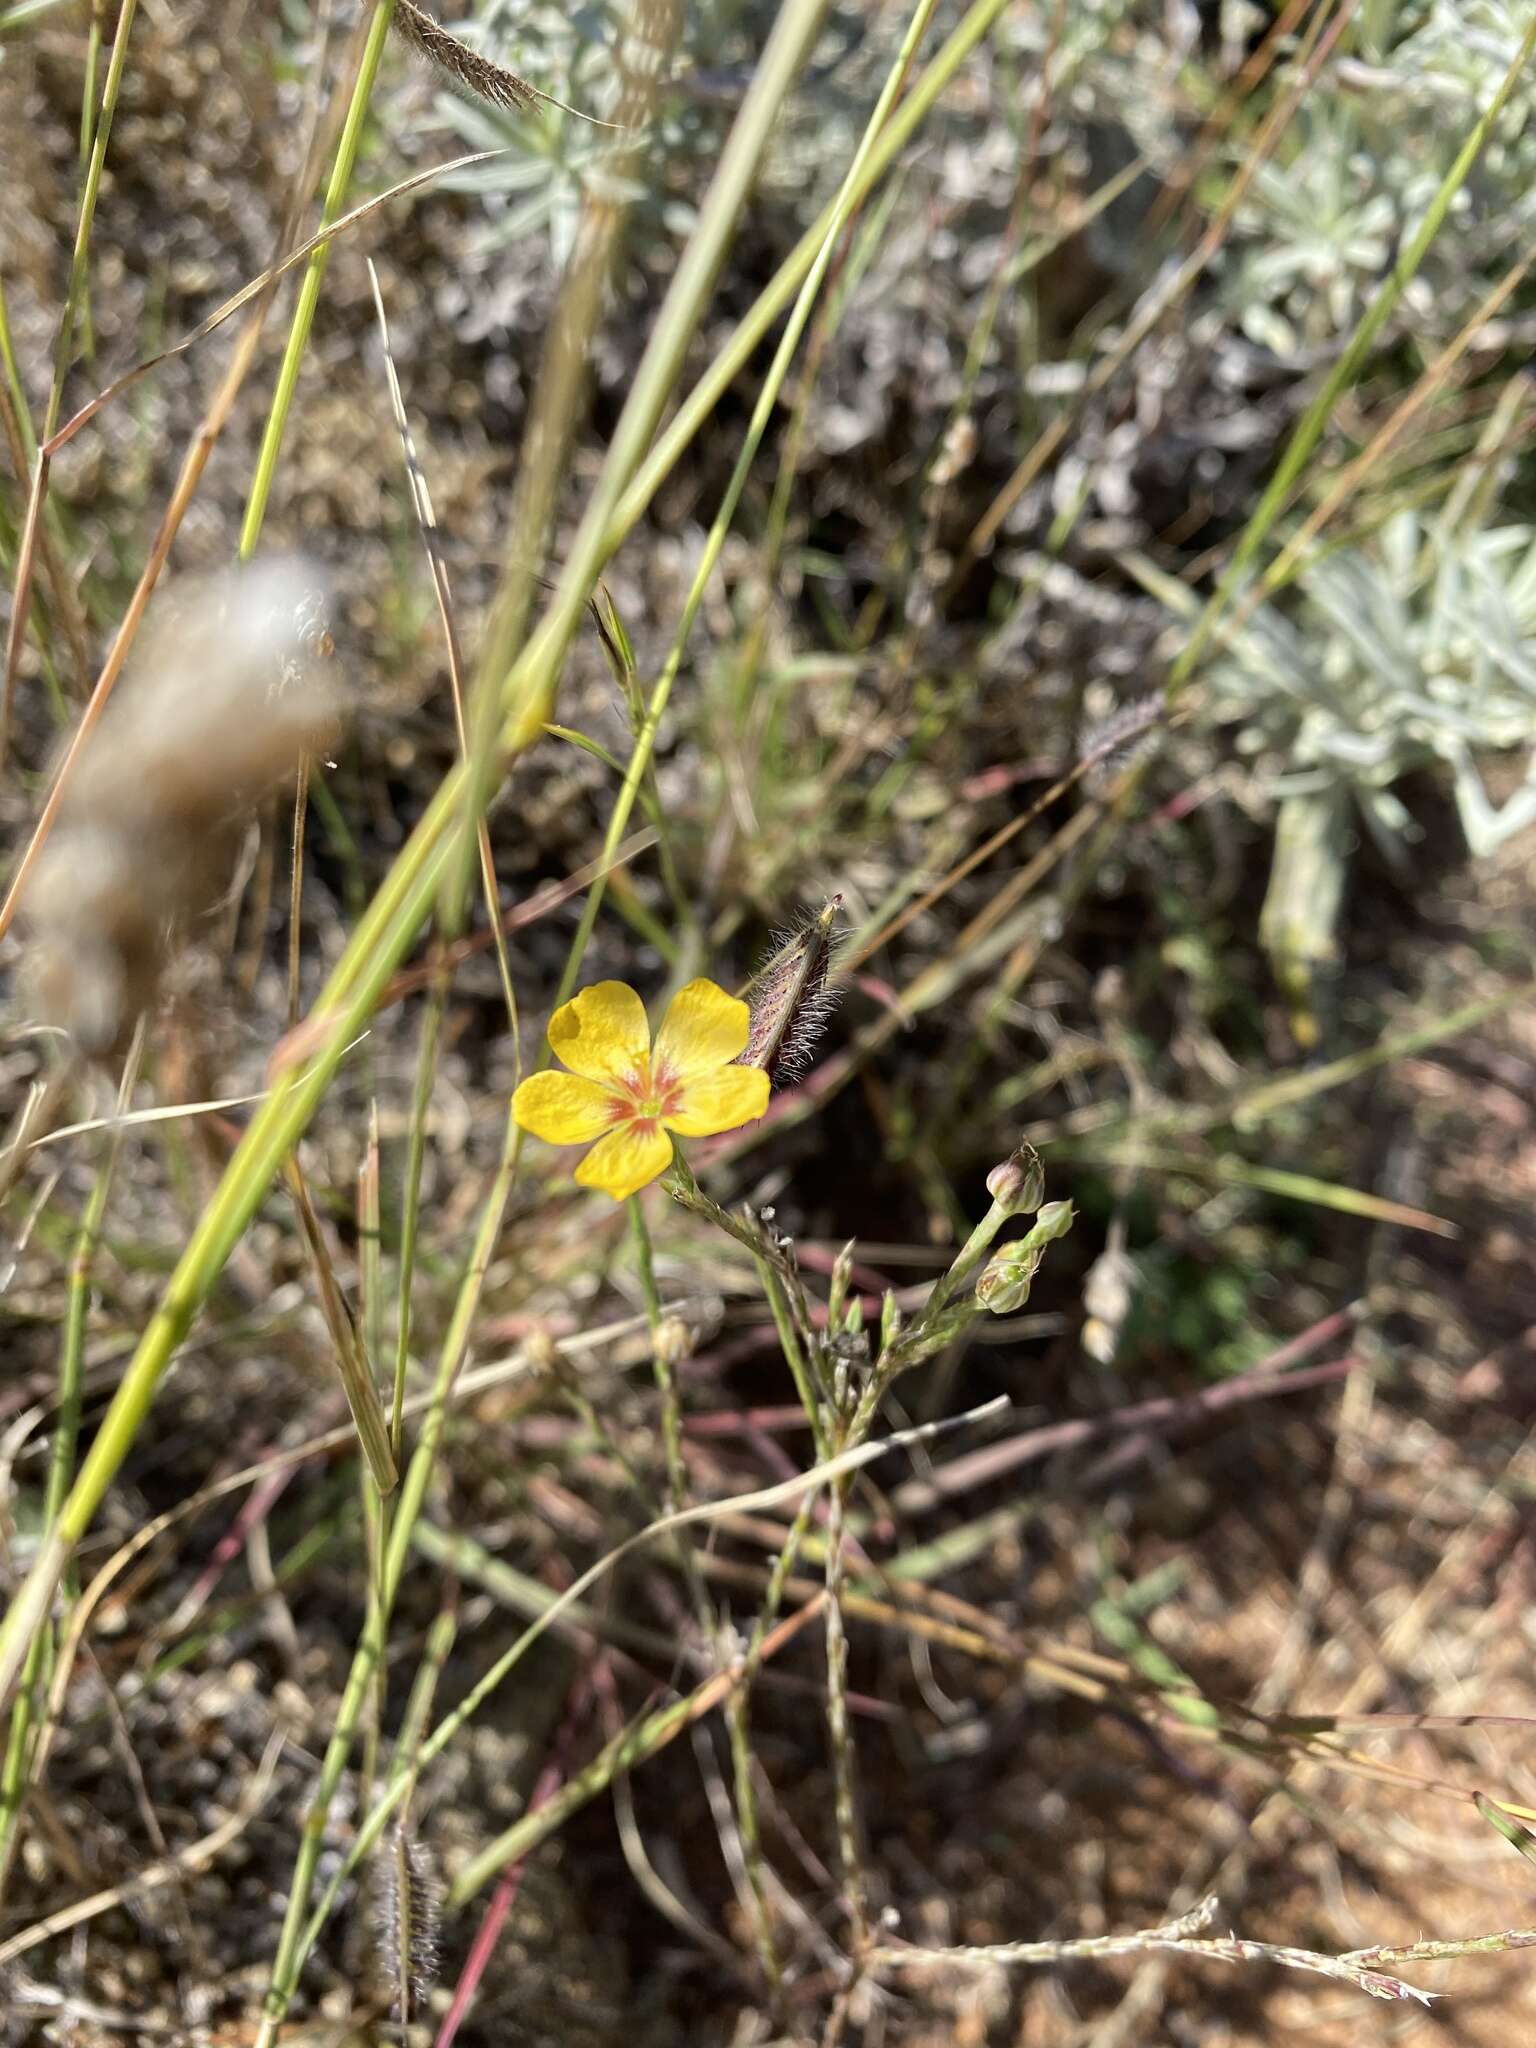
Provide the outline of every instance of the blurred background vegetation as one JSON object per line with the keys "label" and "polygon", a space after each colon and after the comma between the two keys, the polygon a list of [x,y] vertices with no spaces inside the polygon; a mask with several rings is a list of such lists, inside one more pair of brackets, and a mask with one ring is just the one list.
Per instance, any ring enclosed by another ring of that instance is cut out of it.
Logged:
{"label": "blurred background vegetation", "polygon": [[[1510,2043],[1533,2021],[1529,1844],[1536,1153],[1536,472],[1531,468],[1536,7],[1528,0],[939,0],[939,5],[489,1],[448,20],[459,55],[388,6],[0,0],[0,623],[7,628],[0,833],[13,882],[96,682],[162,558],[166,587],[255,553],[299,556],[329,591],[327,671],[347,710],[321,755],[188,856],[221,864],[176,932],[134,1049],[49,1029],[30,964],[60,937],[3,911],[0,1511],[11,1591],[71,1533],[52,1613],[32,1614],[0,1779],[0,2023],[16,2041],[856,2042],[1005,2044]],[[636,1219],[572,1184],[570,1153],[505,1147],[508,1098],[572,981],[625,980],[653,1006],[696,974],[740,989],[773,940],[840,896],[833,1016],[759,1124],[691,1148],[698,1183],[750,1236],[650,1190]],[[891,1390],[879,1363],[989,1210],[988,1174],[1027,1142],[1072,1218],[1007,1314],[971,1314]],[[784,1485],[841,1445],[866,1388],[877,1434],[1012,1404],[834,1483],[656,1536],[606,1572],[431,1755],[421,1747],[555,1595],[660,1513]],[[486,831],[467,911],[427,892],[388,960],[370,922],[467,756]],[[1215,1891],[1226,1930],[1308,1956],[890,1955],[1153,1930]],[[423,1490],[405,1515],[371,1488],[337,1377],[355,1347],[389,1401],[398,1358]],[[297,1099],[316,999],[358,957],[381,970],[297,1123],[257,1176],[242,1134]],[[99,1427],[174,1273],[192,1320],[119,1434]],[[36,454],[95,395],[200,327],[321,223],[335,239]],[[782,381],[769,367],[809,253],[739,353],[732,340],[803,247],[827,262]],[[1435,1938],[1454,1953],[1387,1960],[1432,2011],[1317,1961]],[[776,1556],[780,1619],[823,1603],[732,1692]],[[754,118],[763,142],[744,203],[719,226],[709,197]],[[404,1821],[351,1861],[377,1788],[410,1780]],[[153,908],[163,846],[144,840],[113,876]],[[800,14],[806,50],[767,101],[770,39]],[[560,609],[575,606],[540,695],[531,623]],[[63,1499],[91,1443],[111,1444],[77,1530]],[[231,1186],[244,1204],[229,1245],[185,1264]],[[626,469],[625,436],[667,338],[677,343]],[[802,1410],[785,1342],[808,1351],[826,1404]],[[559,1820],[501,1854],[504,1831],[553,1799]],[[878,167],[826,226],[868,139]],[[332,1887],[302,1958],[291,1922]],[[714,232],[693,321],[675,311]],[[121,686],[147,691],[161,635]],[[137,1541],[97,1603],[91,1576]]]}

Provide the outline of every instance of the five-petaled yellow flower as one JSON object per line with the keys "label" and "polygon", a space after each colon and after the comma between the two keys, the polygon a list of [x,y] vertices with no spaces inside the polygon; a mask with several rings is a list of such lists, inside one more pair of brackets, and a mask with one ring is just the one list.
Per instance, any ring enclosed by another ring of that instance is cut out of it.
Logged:
{"label": "five-petaled yellow flower", "polygon": [[553,1014],[548,1029],[549,1045],[570,1072],[543,1071],[523,1081],[512,1098],[515,1121],[536,1136],[555,1144],[595,1143],[576,1169],[575,1180],[621,1201],[654,1180],[672,1161],[671,1133],[687,1137],[711,1135],[737,1128],[763,1115],[769,1098],[769,1077],[763,1070],[734,1064],[748,1044],[749,1006],[703,977],[690,982],[673,997],[653,1045],[639,994],[625,984],[610,980],[589,986]]}

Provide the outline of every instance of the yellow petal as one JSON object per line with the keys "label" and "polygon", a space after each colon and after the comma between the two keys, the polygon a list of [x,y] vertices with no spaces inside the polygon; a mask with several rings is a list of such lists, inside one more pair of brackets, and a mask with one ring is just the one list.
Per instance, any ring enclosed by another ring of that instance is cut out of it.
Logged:
{"label": "yellow petal", "polygon": [[704,977],[686,984],[673,998],[657,1036],[653,1065],[659,1079],[666,1075],[686,1082],[699,1075],[711,1072],[737,1059],[747,1045],[750,1023],[749,1006]]}
{"label": "yellow petal", "polygon": [[638,1069],[649,1054],[650,1038],[648,1022],[639,996],[628,985],[615,981],[604,981],[587,987],[553,1014],[548,1029],[549,1044],[563,1063],[575,1073],[598,1082],[618,1078]]}
{"label": "yellow petal", "polygon": [[769,1077],[763,1070],[738,1066],[729,1066],[685,1083],[677,1111],[665,1118],[667,1128],[683,1136],[704,1136],[735,1129],[764,1115],[769,1099]]}
{"label": "yellow petal", "polygon": [[554,1144],[583,1144],[601,1135],[612,1123],[616,1098],[597,1081],[551,1070],[538,1073],[521,1082],[513,1097],[512,1108],[516,1122],[537,1137]]}
{"label": "yellow petal", "polygon": [[601,1190],[620,1202],[656,1178],[671,1162],[673,1151],[671,1141],[655,1119],[634,1120],[612,1129],[594,1145],[577,1167],[574,1178],[579,1185]]}

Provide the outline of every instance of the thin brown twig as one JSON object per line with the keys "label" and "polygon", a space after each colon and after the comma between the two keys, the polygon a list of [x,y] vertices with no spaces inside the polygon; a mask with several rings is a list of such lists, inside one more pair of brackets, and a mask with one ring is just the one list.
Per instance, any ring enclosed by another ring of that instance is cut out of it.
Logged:
{"label": "thin brown twig", "polygon": [[[997,1944],[934,1950],[911,1947],[884,1947],[871,1950],[866,1960],[872,1970],[945,1967],[1048,1966],[1076,1960],[1098,1960],[1163,1950],[1186,1956],[1232,1964],[1265,1963],[1322,1975],[1352,1984],[1375,1999],[1392,2002],[1415,2000],[1427,2007],[1434,1995],[1370,1965],[1376,1959],[1413,1958],[1413,1951],[1368,1950],[1335,1956],[1236,1936],[1210,1937],[1203,1934],[1219,1910],[1219,1899],[1211,1894],[1193,1910],[1167,1925],[1126,1935]],[[1536,1930],[1518,1930],[1501,1936],[1480,1938],[1466,1948],[1454,1943],[1424,1945],[1439,1954],[1462,1953],[1484,1947],[1491,1939],[1512,1948],[1536,1945]]]}

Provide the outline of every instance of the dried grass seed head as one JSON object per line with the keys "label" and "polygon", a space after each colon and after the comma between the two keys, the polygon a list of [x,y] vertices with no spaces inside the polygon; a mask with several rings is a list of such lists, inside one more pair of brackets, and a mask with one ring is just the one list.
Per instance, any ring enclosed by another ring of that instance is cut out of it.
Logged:
{"label": "dried grass seed head", "polygon": [[541,96],[529,83],[453,35],[444,25],[408,0],[397,0],[391,24],[403,40],[454,88],[496,106],[525,112],[533,108]]}
{"label": "dried grass seed head", "polygon": [[1153,692],[1117,705],[1103,715],[1086,721],[1079,735],[1078,758],[1090,789],[1101,793],[1154,744],[1154,731],[1163,716],[1165,706],[1161,693]]}
{"label": "dried grass seed head", "polygon": [[85,815],[96,825],[118,820],[135,831],[148,819],[168,829],[203,830],[232,822],[299,766],[306,755],[325,750],[339,730],[340,696],[330,665],[333,648],[324,621],[324,584],[311,566],[293,559],[280,559],[177,585],[167,592],[71,781],[60,822],[63,828]]}
{"label": "dried grass seed head", "polygon": [[116,692],[72,771],[55,828],[41,854],[22,903],[27,932],[26,978],[29,1002],[40,1021],[65,1029],[87,1055],[103,1055],[124,1042],[138,1014],[151,1003],[170,950],[189,922],[218,901],[251,809],[310,755],[331,744],[341,725],[341,693],[331,669],[323,581],[308,563],[279,558],[216,577],[184,581],[166,590]]}

